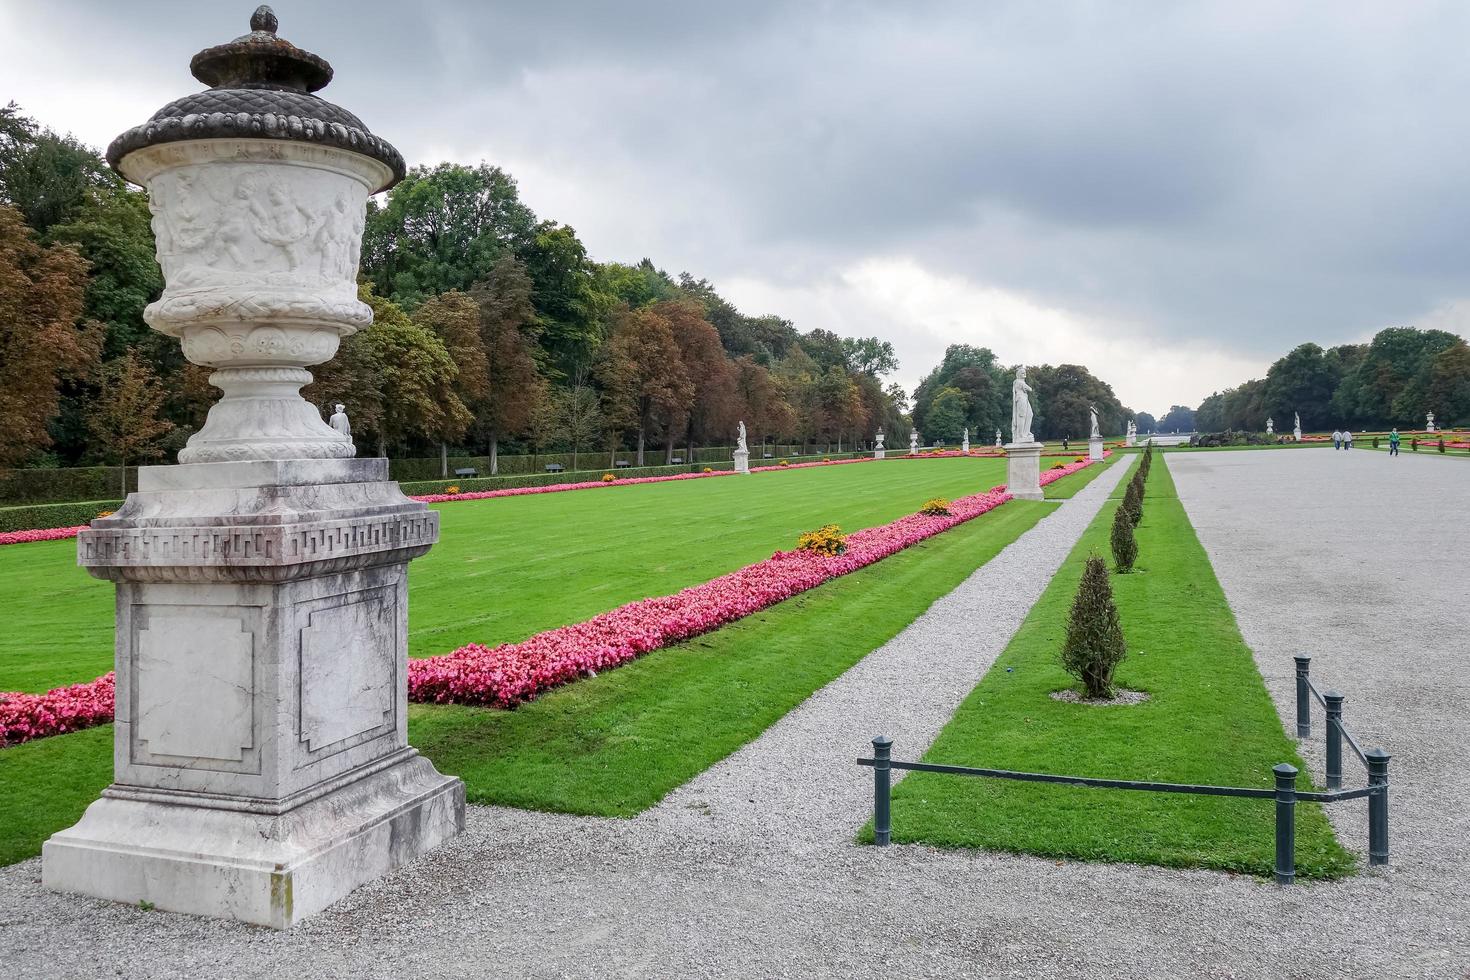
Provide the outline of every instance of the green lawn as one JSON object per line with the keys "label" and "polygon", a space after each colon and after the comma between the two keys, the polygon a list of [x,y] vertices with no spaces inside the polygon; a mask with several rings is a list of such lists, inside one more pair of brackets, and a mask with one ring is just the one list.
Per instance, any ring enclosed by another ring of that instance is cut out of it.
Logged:
{"label": "green lawn", "polygon": [[[1050,503],[1017,501],[875,564],[696,640],[653,653],[633,663],[549,693],[512,711],[448,706],[411,705],[409,739],[444,771],[462,776],[471,801],[586,814],[631,815],[654,804],[668,792],[749,741],[815,691],[904,628],[926,608],[1054,508]],[[0,749],[0,865],[35,855],[47,835],[72,824],[111,779],[111,725]],[[940,464],[916,463],[917,470]]]}
{"label": "green lawn", "polygon": [[[726,477],[440,504],[441,543],[410,567],[410,656],[441,654],[469,642],[494,643],[519,640],[647,596],[669,594],[765,558],[778,548],[792,547],[799,532],[830,522],[851,530],[883,524],[915,511],[932,496],[952,498],[982,491],[1005,481],[1005,460],[951,458],[919,461],[895,460]],[[0,595],[6,598],[6,629],[0,633],[0,690],[38,691],[91,679],[111,669],[113,657],[113,588],[76,567],[74,540],[0,547]]]}
{"label": "green lawn", "polygon": [[[1116,674],[1121,685],[1150,692],[1151,701],[1133,707],[1091,707],[1057,702],[1048,693],[1072,685],[1058,663],[1066,618],[1086,556],[1107,553],[1108,530],[1124,483],[1090,527],[1002,655],[923,758],[929,762],[1110,778],[1270,787],[1270,766],[1285,761],[1303,768],[1292,741],[1287,737],[1208,561],[1178,500],[1163,458],[1156,456],[1146,496],[1136,573],[1111,577],[1130,653]],[[1272,866],[1274,811],[1269,801],[1101,790],[914,772],[894,790],[893,840],[949,847],[977,847],[1066,859],[1119,861],[1269,874]],[[1355,859],[1338,844],[1318,805],[1298,805],[1297,870],[1302,877],[1331,878],[1351,872]],[[916,748],[897,742],[894,757],[912,759]]]}
{"label": "green lawn", "polygon": [[1043,491],[1046,499],[1051,500],[1069,499],[1095,479],[1108,467],[1117,463],[1121,460],[1131,460],[1133,455],[1120,451],[1114,451],[1113,455],[1100,464],[1090,466],[1068,477],[1049,484]]}

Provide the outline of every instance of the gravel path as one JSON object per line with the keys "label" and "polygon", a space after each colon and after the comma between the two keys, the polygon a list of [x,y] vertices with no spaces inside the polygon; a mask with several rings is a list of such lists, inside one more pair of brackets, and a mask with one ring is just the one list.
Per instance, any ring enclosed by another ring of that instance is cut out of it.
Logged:
{"label": "gravel path", "polygon": [[[1106,472],[904,632],[759,738],[640,818],[622,822],[473,807],[467,833],[413,868],[378,881],[287,934],[52,895],[40,890],[38,861],[0,870],[0,959],[6,976],[486,976],[1465,977],[1470,936],[1466,882],[1463,756],[1449,753],[1469,733],[1447,708],[1465,708],[1465,687],[1433,689],[1465,675],[1465,647],[1451,642],[1452,613],[1428,608],[1421,595],[1464,604],[1470,575],[1442,525],[1463,516],[1470,470],[1446,461],[1304,451],[1183,455],[1168,461],[1280,706],[1289,705],[1280,662],[1298,647],[1312,647],[1320,676],[1345,690],[1357,732],[1395,752],[1394,866],[1337,884],[1280,889],[1252,878],[1127,866],[1065,864],[1022,857],[898,846],[880,851],[849,844],[868,807],[866,773],[850,763],[879,727],[895,733],[907,757],[920,751],[1005,641],[988,635],[1002,608],[1009,635],[1045,580],[1123,471]],[[986,597],[976,580],[992,582],[1005,561],[1027,581]],[[1389,531],[1385,500],[1424,523]],[[1354,847],[1364,836],[1349,819],[1338,826]]]}

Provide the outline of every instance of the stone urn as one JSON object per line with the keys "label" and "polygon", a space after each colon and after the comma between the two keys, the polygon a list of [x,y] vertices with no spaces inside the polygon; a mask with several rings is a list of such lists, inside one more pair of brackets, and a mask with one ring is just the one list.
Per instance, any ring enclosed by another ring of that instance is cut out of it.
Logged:
{"label": "stone urn", "polygon": [[464,788],[407,744],[407,567],[438,540],[438,516],[389,480],[386,459],[355,459],[353,443],[299,396],[311,366],[332,358],[342,338],[371,324],[371,310],[357,299],[355,281],[367,198],[403,176],[403,159],[351,114],[313,94],[333,77],[327,62],[277,37],[275,15],[261,6],[247,34],[194,55],[190,69],[210,89],[172,102],[110,145],[108,161],[149,192],[165,291],[144,315],[153,328],[179,339],[188,360],[215,368],[211,380],[224,394],[174,465],[141,467],[138,492],[78,536],[78,564],[116,586],[114,781],[73,827],[56,833],[43,847],[42,878],[47,888],[286,929],[365,883],[413,860],[464,829]]}
{"label": "stone urn", "polygon": [[179,339],[188,361],[216,369],[209,380],[225,394],[179,456],[180,463],[272,459],[353,457],[352,441],[332,430],[298,393],[311,379],[306,368],[333,358],[341,339],[372,323],[371,309],[358,299],[356,281],[367,197],[392,186],[405,174],[402,155],[349,112],[315,95],[334,75],[328,62],[276,36],[277,17],[263,6],[251,17],[251,33],[197,53],[189,64],[193,75],[211,88],[169,103],[149,120],[119,136],[107,150],[108,162],[128,179],[148,189],[158,256],[167,287],[143,315],[152,328]]}

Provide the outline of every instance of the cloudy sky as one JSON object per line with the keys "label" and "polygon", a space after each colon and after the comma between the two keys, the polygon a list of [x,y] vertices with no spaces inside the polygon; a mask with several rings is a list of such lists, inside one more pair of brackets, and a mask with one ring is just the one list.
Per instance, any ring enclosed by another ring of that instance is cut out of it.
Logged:
{"label": "cloudy sky", "polygon": [[[991,346],[1004,362],[1083,362],[1112,384],[1126,405],[1156,413],[1256,375],[1297,342],[1356,342],[1393,323],[1464,330],[1470,315],[1470,132],[1463,119],[1470,89],[1470,5],[1459,3],[844,2],[569,0],[367,2],[280,0],[280,35],[331,60],[338,79],[322,94],[354,111],[415,163],[490,161],[511,171],[536,212],[572,224],[598,260],[652,258],[660,267],[708,278],[748,313],[781,313],[801,327],[890,338],[903,362],[898,381],[910,390],[953,342]],[[13,99],[42,121],[100,147],[174,97],[199,87],[186,70],[193,52],[246,31],[251,2],[0,0],[0,101]]]}

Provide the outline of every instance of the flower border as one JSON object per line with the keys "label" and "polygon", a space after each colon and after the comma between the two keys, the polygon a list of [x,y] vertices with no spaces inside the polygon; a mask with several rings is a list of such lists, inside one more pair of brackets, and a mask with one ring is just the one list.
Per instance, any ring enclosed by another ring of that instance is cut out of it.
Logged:
{"label": "flower border", "polygon": [[[828,558],[801,551],[778,551],[770,558],[673,594],[628,603],[585,621],[544,631],[520,642],[494,646],[469,644],[445,655],[408,661],[409,700],[509,707],[535,698],[541,692],[628,662],[647,653],[714,630],[825,583],[875,563],[906,548],[980,516],[1013,499],[1003,485],[952,502],[947,517],[914,513],[887,524],[849,534],[845,553]],[[43,694],[0,693],[0,747],[73,731],[112,721],[115,675],[111,672],[93,681],[54,689]],[[1086,460],[1042,473],[1039,482],[1043,487],[1093,464]]]}

